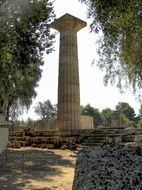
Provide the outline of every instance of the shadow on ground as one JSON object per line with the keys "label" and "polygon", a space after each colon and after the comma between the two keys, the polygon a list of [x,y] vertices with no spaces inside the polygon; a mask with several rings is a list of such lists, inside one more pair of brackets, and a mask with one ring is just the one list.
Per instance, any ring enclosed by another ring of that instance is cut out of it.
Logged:
{"label": "shadow on ground", "polygon": [[35,190],[46,190],[57,189],[59,188],[55,186],[52,188],[42,188],[32,189],[31,181],[35,181],[38,182],[42,181],[43,183],[46,182],[46,184],[49,180],[51,183],[52,178],[51,177],[57,176],[61,176],[64,172],[59,168],[63,167],[67,167],[74,168],[74,162],[66,157],[63,150],[60,153],[60,150],[53,150],[31,149],[24,149],[20,150],[8,150],[6,155],[6,153],[1,154],[0,165],[0,190],[26,190],[26,189],[28,185],[28,189]]}

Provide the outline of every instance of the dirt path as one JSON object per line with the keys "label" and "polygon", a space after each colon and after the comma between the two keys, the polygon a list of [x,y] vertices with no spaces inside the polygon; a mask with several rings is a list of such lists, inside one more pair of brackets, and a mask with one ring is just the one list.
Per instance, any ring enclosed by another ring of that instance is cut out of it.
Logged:
{"label": "dirt path", "polygon": [[4,154],[1,155],[0,164],[0,190],[70,190],[72,189],[72,185],[74,174],[74,170],[76,158],[72,156],[74,152],[67,150],[36,149],[30,148],[23,148],[19,150],[14,150],[8,151],[7,156],[7,165],[6,162],[6,155]]}

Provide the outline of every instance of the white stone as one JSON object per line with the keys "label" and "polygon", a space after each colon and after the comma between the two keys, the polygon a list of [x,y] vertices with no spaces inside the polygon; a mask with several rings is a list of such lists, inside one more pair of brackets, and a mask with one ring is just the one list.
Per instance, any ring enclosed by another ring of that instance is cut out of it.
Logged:
{"label": "white stone", "polygon": [[124,135],[128,135],[135,134],[136,128],[132,127],[127,127],[129,128],[125,128],[124,131]]}
{"label": "white stone", "polygon": [[81,116],[81,129],[94,129],[93,122],[93,117],[82,115]]}

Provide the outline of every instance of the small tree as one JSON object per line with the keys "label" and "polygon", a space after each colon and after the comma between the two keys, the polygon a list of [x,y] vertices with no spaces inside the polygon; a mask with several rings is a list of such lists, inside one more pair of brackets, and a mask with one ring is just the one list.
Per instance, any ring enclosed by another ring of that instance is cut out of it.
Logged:
{"label": "small tree", "polygon": [[43,102],[38,102],[37,106],[35,108],[35,113],[40,116],[41,119],[51,120],[56,118],[57,112],[57,107],[56,105],[52,105],[50,100],[47,100]]}
{"label": "small tree", "polygon": [[26,120],[21,119],[23,120],[15,120],[14,122],[15,126],[17,126],[22,127],[20,126],[24,127],[22,126],[27,127],[32,126],[34,124],[34,120],[30,118],[29,118]]}
{"label": "small tree", "polygon": [[118,111],[122,114],[120,115],[123,115],[123,118],[125,115],[125,119],[127,119],[131,121],[135,121],[135,115],[136,115],[134,110],[128,103],[124,102],[119,102],[117,106],[116,107],[116,111]]}
{"label": "small tree", "polygon": [[139,113],[137,117],[136,118],[136,125],[138,128],[142,128],[142,103],[139,110]]}
{"label": "small tree", "polygon": [[104,126],[111,126],[111,122],[113,111],[109,108],[105,108],[107,109],[103,109],[101,113],[102,121]]}
{"label": "small tree", "polygon": [[138,128],[142,128],[142,117],[138,122],[137,126]]}

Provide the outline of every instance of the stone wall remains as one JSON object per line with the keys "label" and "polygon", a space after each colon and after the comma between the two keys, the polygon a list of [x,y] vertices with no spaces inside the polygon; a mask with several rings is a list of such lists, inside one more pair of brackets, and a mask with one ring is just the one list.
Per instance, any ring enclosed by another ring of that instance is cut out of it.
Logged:
{"label": "stone wall remains", "polygon": [[4,126],[0,126],[0,153],[4,151],[6,149],[8,142],[8,127]]}

